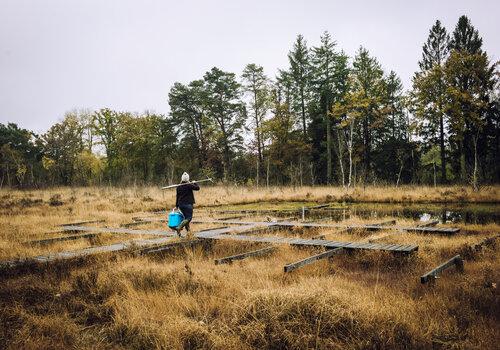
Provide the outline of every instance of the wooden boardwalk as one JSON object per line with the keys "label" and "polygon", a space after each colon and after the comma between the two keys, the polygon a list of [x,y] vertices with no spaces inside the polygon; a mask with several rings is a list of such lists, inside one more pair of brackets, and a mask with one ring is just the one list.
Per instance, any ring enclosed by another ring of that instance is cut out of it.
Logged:
{"label": "wooden boardwalk", "polygon": [[239,241],[265,243],[280,244],[287,244],[299,246],[324,247],[330,249],[336,248],[355,249],[378,250],[406,253],[413,252],[419,250],[417,245],[380,244],[376,244],[360,242],[349,242],[333,241],[321,239],[304,239],[287,237],[271,236],[256,236],[241,234],[222,235],[214,233],[211,231],[206,231],[195,235],[197,238],[214,239],[222,239]]}
{"label": "wooden boardwalk", "polygon": [[[282,221],[278,223],[271,223],[274,225],[285,227],[294,227],[317,228],[332,228],[355,229],[363,229],[375,231],[378,230],[390,230],[390,229],[410,232],[423,233],[455,234],[461,230],[458,228],[426,227],[418,226],[381,226],[375,225],[353,224],[331,224],[309,223],[286,221]],[[270,224],[269,222],[242,221],[224,220],[193,220],[192,223],[222,223],[232,225],[262,225],[264,226]]]}
{"label": "wooden boardwalk", "polygon": [[170,235],[174,234],[172,230],[159,230],[137,229],[131,229],[123,227],[115,228],[110,228],[87,226],[80,226],[72,225],[70,226],[62,226],[62,231],[69,232],[79,232],[79,231],[83,232],[106,233],[122,234],[143,235],[159,235],[161,236]]}
{"label": "wooden boardwalk", "polygon": [[129,240],[129,241],[117,243],[109,245],[93,247],[69,251],[53,253],[44,255],[41,255],[29,258],[10,260],[0,262],[0,269],[13,268],[26,265],[49,263],[57,261],[79,258],[91,255],[121,251],[131,248],[136,248],[153,246],[167,243],[173,240],[173,237],[161,237],[163,238]]}
{"label": "wooden boardwalk", "polygon": [[[402,253],[410,253],[418,250],[418,245],[377,244],[364,242],[349,242],[333,241],[322,239],[307,239],[273,236],[259,236],[244,233],[259,228],[269,228],[278,225],[282,226],[283,222],[278,223],[274,222],[237,222],[239,226],[217,228],[200,231],[194,234],[195,238],[214,240],[228,240],[248,242],[279,244],[287,244],[297,246],[322,247],[326,249],[344,248],[349,249],[381,250]],[[0,262],[0,269],[9,268],[39,263],[48,263],[61,260],[77,258],[100,253],[110,253],[125,250],[131,248],[147,248],[157,246],[171,242],[175,238],[173,231],[118,228],[108,228],[72,225],[74,226],[62,226],[63,231],[73,232],[77,231],[93,233],[112,233],[136,235],[154,235],[162,237],[150,239],[136,239],[103,246],[91,247],[70,251],[52,253],[29,258],[19,259]],[[232,221],[215,221],[229,225]],[[295,223],[285,223],[285,226],[295,226]],[[316,225],[312,227],[325,227],[325,225]]]}
{"label": "wooden boardwalk", "polygon": [[87,238],[91,238],[95,237],[99,234],[97,233],[84,233],[86,234],[68,235],[43,239],[37,240],[27,241],[22,244],[26,245],[46,245],[58,242]]}

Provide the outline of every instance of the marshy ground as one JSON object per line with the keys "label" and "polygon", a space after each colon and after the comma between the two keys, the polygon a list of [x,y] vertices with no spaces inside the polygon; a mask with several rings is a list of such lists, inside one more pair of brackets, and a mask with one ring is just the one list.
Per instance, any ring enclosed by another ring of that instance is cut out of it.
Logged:
{"label": "marshy ground", "polygon": [[[237,215],[219,212],[225,210],[282,210],[282,212],[248,213],[241,220],[271,220],[292,216],[292,209],[332,202],[330,212],[310,212],[305,219],[327,223],[374,223],[395,219],[398,225],[416,225],[421,218],[441,220],[440,227],[459,227],[461,232],[453,236],[429,234],[356,230],[348,233],[335,229],[301,229],[273,231],[272,235],[310,237],[321,234],[338,241],[359,241],[377,238],[384,243],[419,244],[418,252],[406,257],[378,251],[358,251],[334,256],[288,274],[283,273],[283,265],[314,254],[320,250],[279,246],[275,254],[236,262],[230,265],[215,265],[213,259],[259,248],[259,244],[219,241],[210,246],[179,250],[172,254],[140,256],[128,252],[90,257],[74,263],[64,262],[19,273],[2,275],[0,283],[0,348],[114,348],[139,349],[154,348],[271,349],[421,348],[496,349],[500,341],[500,310],[498,241],[476,252],[469,247],[500,233],[499,206],[499,186],[475,192],[462,187],[432,188],[372,188],[349,190],[321,187],[255,189],[210,187],[198,193],[196,218],[221,218]],[[101,234],[96,237],[41,246],[25,242],[62,235],[55,232],[57,225],[82,220],[103,219],[105,223],[93,225],[117,227],[137,216],[165,217],[152,212],[172,208],[174,192],[161,192],[157,188],[132,188],[64,188],[41,191],[0,191],[0,261],[130,240],[127,235]],[[459,273],[453,268],[444,272],[434,285],[420,285],[419,276],[458,253],[465,258],[465,273]],[[138,228],[166,228],[163,222],[141,224]],[[194,231],[220,226],[216,224],[193,224]]]}

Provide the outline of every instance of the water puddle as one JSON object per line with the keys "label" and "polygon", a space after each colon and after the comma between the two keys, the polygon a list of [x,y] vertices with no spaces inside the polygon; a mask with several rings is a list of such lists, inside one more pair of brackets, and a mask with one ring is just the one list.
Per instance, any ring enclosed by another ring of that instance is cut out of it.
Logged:
{"label": "water puddle", "polygon": [[306,214],[309,219],[329,217],[335,221],[341,221],[353,217],[357,217],[365,219],[374,219],[388,217],[407,219],[424,222],[433,220],[437,220],[441,223],[454,223],[477,224],[482,225],[492,223],[500,224],[500,205],[483,204],[465,205],[449,205],[431,204],[405,205],[383,204],[354,204],[345,209],[326,211],[311,211]]}

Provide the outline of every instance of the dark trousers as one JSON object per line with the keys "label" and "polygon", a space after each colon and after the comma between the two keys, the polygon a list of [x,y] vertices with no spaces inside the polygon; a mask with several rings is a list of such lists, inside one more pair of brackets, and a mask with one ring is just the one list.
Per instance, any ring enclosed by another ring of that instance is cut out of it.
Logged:
{"label": "dark trousers", "polygon": [[193,216],[193,205],[191,204],[180,204],[178,207],[182,213],[184,217],[185,220],[191,221]]}

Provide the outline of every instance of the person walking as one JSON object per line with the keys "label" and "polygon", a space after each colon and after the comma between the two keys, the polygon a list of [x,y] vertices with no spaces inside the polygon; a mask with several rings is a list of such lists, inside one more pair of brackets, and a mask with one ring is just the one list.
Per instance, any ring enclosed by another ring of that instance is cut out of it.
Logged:
{"label": "person walking", "polygon": [[193,191],[197,191],[201,189],[198,184],[189,182],[189,173],[183,172],[181,179],[181,186],[176,187],[176,208],[180,210],[183,215],[184,219],[183,220],[176,229],[178,235],[181,236],[180,233],[184,227],[188,233],[188,236],[190,236],[190,227],[189,225],[192,219],[193,215],[193,206],[195,202]]}

